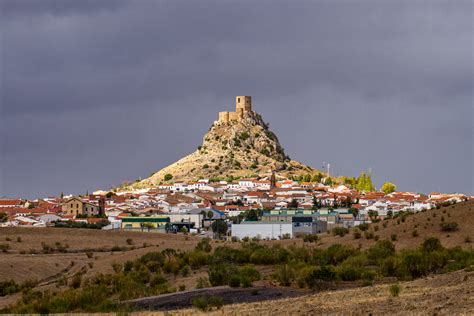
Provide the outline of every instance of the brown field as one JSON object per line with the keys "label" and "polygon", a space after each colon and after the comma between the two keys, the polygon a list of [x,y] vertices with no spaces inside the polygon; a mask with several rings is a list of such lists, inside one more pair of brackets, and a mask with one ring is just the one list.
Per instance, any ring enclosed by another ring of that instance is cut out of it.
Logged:
{"label": "brown field", "polygon": [[[214,315],[472,315],[474,311],[474,272],[459,271],[451,273],[400,283],[401,289],[399,297],[391,297],[389,293],[390,285],[386,284],[359,288],[324,292],[296,297],[258,302],[226,305],[222,309],[205,314]],[[197,315],[204,314],[194,309],[184,309],[165,313],[168,315]]]}

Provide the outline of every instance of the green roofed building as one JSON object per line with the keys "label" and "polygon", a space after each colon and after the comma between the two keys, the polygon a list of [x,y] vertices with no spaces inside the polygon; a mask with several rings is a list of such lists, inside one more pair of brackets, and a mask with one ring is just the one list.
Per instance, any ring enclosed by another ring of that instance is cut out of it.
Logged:
{"label": "green roofed building", "polygon": [[166,226],[170,221],[169,217],[165,215],[157,215],[153,216],[128,216],[120,218],[122,219],[121,228],[125,230],[129,230],[150,231],[160,229],[164,230]]}

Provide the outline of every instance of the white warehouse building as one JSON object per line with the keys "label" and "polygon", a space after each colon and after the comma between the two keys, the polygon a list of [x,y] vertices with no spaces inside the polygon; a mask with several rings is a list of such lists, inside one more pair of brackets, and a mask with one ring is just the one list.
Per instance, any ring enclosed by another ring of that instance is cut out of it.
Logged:
{"label": "white warehouse building", "polygon": [[284,236],[288,236],[289,238],[293,238],[293,222],[278,222],[276,221],[272,222],[252,221],[248,221],[237,224],[232,224],[231,233],[232,237],[236,237],[242,239],[246,237],[250,238],[271,239],[279,239]]}

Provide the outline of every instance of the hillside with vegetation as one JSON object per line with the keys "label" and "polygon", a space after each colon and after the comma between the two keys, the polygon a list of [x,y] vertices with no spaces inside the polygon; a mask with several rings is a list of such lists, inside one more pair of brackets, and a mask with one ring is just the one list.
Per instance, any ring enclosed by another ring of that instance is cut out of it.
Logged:
{"label": "hillside with vegetation", "polygon": [[322,235],[319,246],[323,247],[327,247],[336,243],[340,243],[357,247],[367,248],[375,244],[377,240],[391,240],[398,249],[406,249],[416,247],[424,238],[431,237],[438,238],[445,247],[454,247],[459,246],[465,248],[471,249],[474,244],[474,200],[468,201],[452,205],[448,203],[444,205],[440,205],[433,209],[421,211],[417,213],[401,212],[392,218],[390,218],[370,224],[364,224],[354,228],[346,229],[337,229]]}

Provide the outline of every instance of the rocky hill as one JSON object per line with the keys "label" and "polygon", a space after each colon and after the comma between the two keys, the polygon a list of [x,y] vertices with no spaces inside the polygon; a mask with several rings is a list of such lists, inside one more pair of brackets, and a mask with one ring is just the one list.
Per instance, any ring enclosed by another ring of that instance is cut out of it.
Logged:
{"label": "rocky hill", "polygon": [[220,120],[215,121],[208,132],[204,135],[202,144],[196,151],[146,178],[140,182],[134,184],[134,186],[156,185],[165,181],[165,174],[173,175],[171,181],[186,180],[196,180],[200,178],[218,178],[225,179],[231,176],[236,177],[258,176],[262,177],[269,176],[273,170],[278,176],[285,177],[292,175],[314,173],[318,171],[293,160],[287,156],[276,135],[271,132],[259,114],[251,110],[245,111],[240,110],[238,118],[230,120]]}

